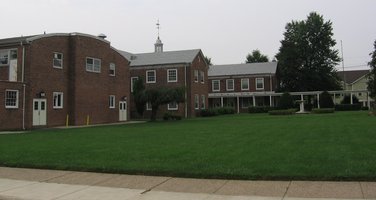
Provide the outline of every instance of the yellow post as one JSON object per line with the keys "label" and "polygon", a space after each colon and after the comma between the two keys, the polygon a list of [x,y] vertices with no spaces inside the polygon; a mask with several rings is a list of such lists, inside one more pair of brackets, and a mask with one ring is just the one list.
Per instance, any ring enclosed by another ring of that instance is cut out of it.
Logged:
{"label": "yellow post", "polygon": [[86,125],[89,125],[90,118],[88,114],[86,120]]}
{"label": "yellow post", "polygon": [[67,113],[66,120],[66,127],[70,126],[69,125],[69,115]]}

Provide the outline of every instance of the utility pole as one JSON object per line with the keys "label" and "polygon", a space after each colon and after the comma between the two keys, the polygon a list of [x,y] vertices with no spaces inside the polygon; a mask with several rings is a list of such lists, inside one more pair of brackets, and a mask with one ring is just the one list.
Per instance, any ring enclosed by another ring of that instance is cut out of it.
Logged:
{"label": "utility pole", "polygon": [[341,47],[342,61],[343,75],[343,90],[346,90],[346,78],[345,73],[344,60],[343,51],[343,47],[342,40],[340,41],[341,43]]}

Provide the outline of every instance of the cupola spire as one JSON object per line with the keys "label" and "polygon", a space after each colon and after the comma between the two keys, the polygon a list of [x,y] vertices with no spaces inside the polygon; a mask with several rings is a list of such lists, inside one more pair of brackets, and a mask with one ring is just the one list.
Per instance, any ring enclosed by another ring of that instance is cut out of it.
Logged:
{"label": "cupola spire", "polygon": [[160,27],[159,18],[157,22],[157,24],[156,22],[158,32],[158,36],[155,45],[154,43],[155,47],[155,52],[163,52],[163,44],[160,38]]}

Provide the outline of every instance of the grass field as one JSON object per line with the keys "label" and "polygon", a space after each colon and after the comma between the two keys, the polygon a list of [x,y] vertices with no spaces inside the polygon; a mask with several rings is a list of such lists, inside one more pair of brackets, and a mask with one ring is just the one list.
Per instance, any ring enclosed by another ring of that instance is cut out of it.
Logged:
{"label": "grass field", "polygon": [[171,122],[161,122],[58,130],[39,130],[24,134],[0,135],[0,165],[5,166],[27,167],[138,174],[209,178],[296,180],[376,180],[376,117],[369,117],[366,112],[341,112],[319,115],[270,116],[266,114],[248,114],[221,116],[212,118],[201,118]]}

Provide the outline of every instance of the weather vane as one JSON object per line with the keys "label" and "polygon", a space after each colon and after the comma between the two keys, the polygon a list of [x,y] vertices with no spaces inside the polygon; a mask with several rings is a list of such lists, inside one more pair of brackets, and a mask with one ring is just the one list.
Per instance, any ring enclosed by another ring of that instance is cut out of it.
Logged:
{"label": "weather vane", "polygon": [[157,25],[158,33],[158,39],[159,37],[160,25],[159,20],[158,18],[156,25]]}

